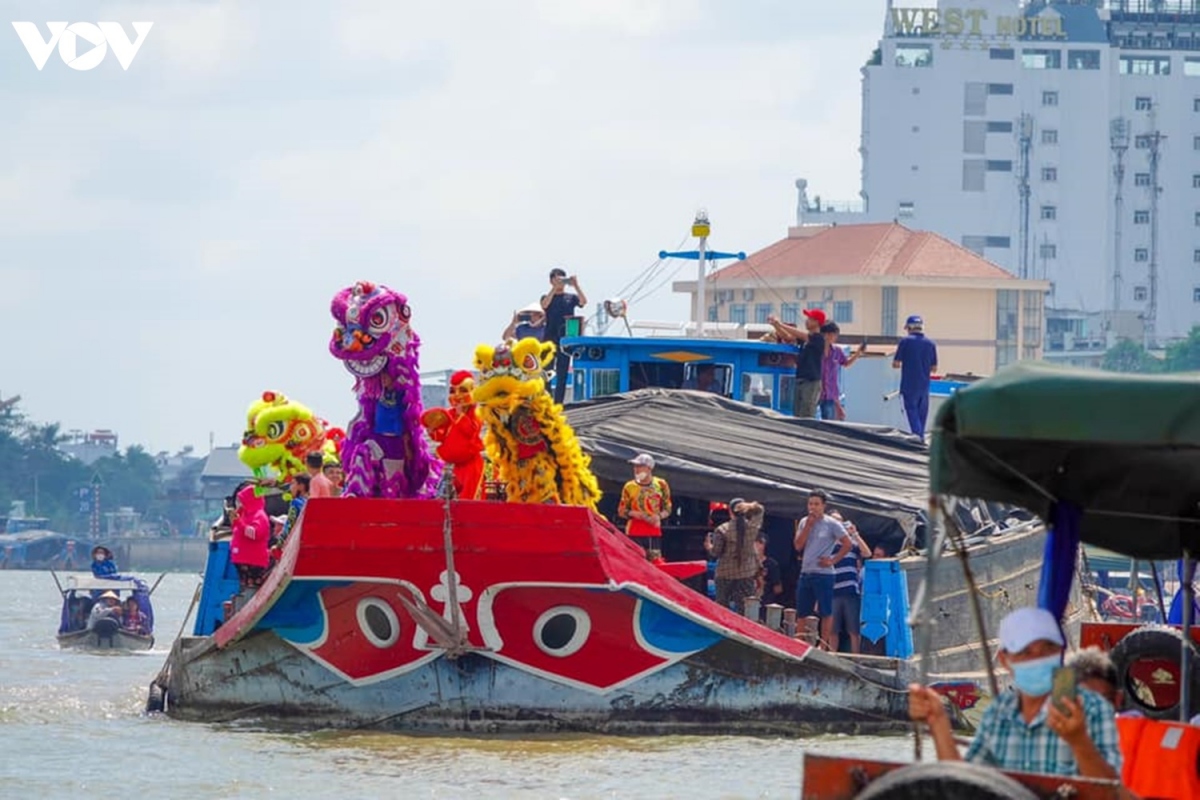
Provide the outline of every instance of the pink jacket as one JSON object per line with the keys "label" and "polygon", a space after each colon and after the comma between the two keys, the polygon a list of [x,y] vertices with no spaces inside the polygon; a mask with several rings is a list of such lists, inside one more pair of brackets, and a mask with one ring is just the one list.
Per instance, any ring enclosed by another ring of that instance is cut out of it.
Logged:
{"label": "pink jacket", "polygon": [[241,508],[236,514],[232,524],[232,535],[230,551],[232,563],[266,568],[269,563],[268,547],[271,528],[270,521],[265,510],[265,500],[255,494],[255,487],[249,484],[238,492],[237,497],[241,504]]}

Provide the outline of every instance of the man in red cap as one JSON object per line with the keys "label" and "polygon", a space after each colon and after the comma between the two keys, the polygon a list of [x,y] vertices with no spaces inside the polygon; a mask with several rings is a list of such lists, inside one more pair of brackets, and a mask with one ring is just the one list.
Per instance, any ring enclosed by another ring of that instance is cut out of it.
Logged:
{"label": "man in red cap", "polygon": [[769,316],[767,321],[773,326],[780,339],[796,343],[799,350],[797,361],[795,393],[793,399],[793,416],[815,418],[820,400],[822,381],[822,364],[825,353],[825,340],[819,329],[828,321],[825,312],[818,308],[804,309],[805,331],[783,322],[774,316]]}

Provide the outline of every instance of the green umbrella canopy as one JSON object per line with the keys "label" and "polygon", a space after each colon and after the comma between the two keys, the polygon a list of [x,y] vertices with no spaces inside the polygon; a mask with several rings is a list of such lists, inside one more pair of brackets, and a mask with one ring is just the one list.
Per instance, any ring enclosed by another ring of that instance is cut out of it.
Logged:
{"label": "green umbrella canopy", "polygon": [[1037,362],[1022,362],[1001,369],[996,375],[959,390],[938,410],[929,459],[933,492],[1018,504],[1048,519],[1055,500],[1069,501],[1083,510],[1082,540],[1134,558],[1178,558],[1184,548],[1200,556],[1200,377],[1193,375],[1134,375],[1060,367]]}

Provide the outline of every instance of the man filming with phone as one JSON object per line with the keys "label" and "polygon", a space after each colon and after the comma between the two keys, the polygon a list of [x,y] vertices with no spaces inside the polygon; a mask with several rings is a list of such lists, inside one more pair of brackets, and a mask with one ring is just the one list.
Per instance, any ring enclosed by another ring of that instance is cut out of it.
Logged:
{"label": "man filming with phone", "polygon": [[[999,626],[999,661],[1013,676],[1013,688],[1000,694],[987,709],[964,759],[1003,770],[1119,780],[1121,764],[1119,740],[1112,707],[1099,695],[1075,682],[1072,669],[1062,667],[1065,642],[1058,622],[1050,612],[1035,608],[1020,608],[1008,613]],[[964,760],[958,750],[941,696],[930,688],[912,684],[909,691],[910,718],[928,724],[939,760]]]}
{"label": "man filming with phone", "polygon": [[[561,350],[561,340],[566,334],[566,318],[573,316],[576,310],[587,306],[587,300],[576,276],[569,276],[563,268],[553,268],[549,274],[551,290],[540,299],[540,306],[545,312],[545,331],[543,341],[554,343],[558,349],[554,364],[554,402],[563,403],[571,361],[570,355]],[[574,291],[566,291],[569,286]]]}

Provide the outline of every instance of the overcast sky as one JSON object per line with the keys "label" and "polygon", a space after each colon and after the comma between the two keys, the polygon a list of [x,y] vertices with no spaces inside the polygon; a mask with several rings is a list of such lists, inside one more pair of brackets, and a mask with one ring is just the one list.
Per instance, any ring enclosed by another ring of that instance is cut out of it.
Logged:
{"label": "overcast sky", "polygon": [[[783,236],[796,211],[795,177],[806,176],[812,193],[833,200],[854,199],[859,189],[860,69],[879,40],[884,0],[845,0],[821,4],[792,0],[308,0],[304,2],[176,0],[125,3],[0,0],[0,142],[0,396],[22,395],[27,414],[71,428],[110,428],[153,451],[233,443],[243,430],[245,408],[263,389],[281,389],[341,425],[353,414],[352,378],[328,353],[330,295],[360,278],[381,282],[409,295],[425,370],[468,367],[476,343],[497,340],[513,309],[537,299],[556,264],[576,272],[593,305],[625,287],[664,250],[679,246],[698,206],[709,209],[713,248],[751,252]],[[127,72],[110,53],[91,71],[72,70],[55,51],[39,73],[10,21],[51,22],[108,21],[155,23]],[[683,319],[689,309],[667,284],[631,308],[635,319]]]}

